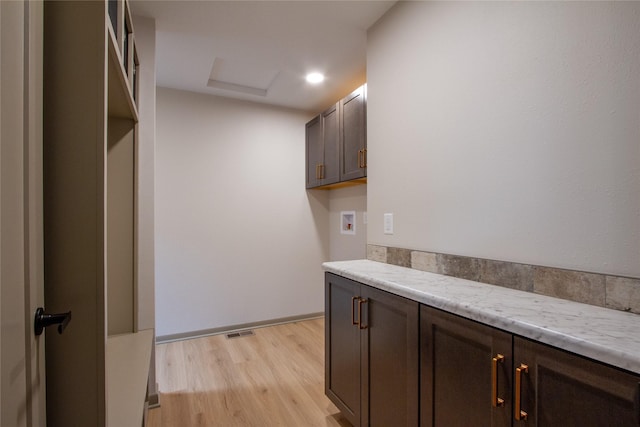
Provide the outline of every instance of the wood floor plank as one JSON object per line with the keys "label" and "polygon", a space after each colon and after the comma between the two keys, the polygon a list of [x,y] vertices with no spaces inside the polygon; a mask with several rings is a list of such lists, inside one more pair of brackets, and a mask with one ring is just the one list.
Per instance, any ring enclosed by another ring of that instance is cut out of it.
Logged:
{"label": "wood floor plank", "polygon": [[156,345],[157,375],[160,393],[160,407],[149,411],[148,427],[200,426],[243,427],[300,427],[344,427],[351,426],[324,394],[324,319],[320,318],[255,329],[253,335],[230,339],[220,335]]}

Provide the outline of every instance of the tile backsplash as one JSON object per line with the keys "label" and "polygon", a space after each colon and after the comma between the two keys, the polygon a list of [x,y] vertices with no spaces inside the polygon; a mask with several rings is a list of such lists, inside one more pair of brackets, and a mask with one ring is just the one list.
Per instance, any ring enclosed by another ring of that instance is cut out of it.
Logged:
{"label": "tile backsplash", "polygon": [[367,245],[367,259],[386,263],[505,287],[618,310],[640,314],[640,279],[616,276],[524,264],[420,251],[375,245]]}

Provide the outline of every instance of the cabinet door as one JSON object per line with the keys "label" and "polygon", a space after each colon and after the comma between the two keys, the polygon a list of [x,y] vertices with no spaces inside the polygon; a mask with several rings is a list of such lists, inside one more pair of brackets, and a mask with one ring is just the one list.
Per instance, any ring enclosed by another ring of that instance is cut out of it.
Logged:
{"label": "cabinet door", "polygon": [[347,96],[340,101],[341,129],[342,134],[340,150],[340,181],[346,181],[366,176],[366,85],[363,85]]}
{"label": "cabinet door", "polygon": [[340,181],[340,167],[339,139],[340,135],[339,128],[339,124],[338,103],[321,113],[322,119],[324,157],[321,178],[321,184],[324,185],[332,184]]}
{"label": "cabinet door", "polygon": [[306,124],[305,130],[306,142],[306,188],[312,188],[320,185],[320,170],[323,160],[322,125],[321,115],[318,115]]}
{"label": "cabinet door", "polygon": [[[421,427],[511,426],[511,373],[512,359],[511,354],[512,336],[502,331],[426,306],[421,306]],[[493,397],[502,399],[502,403],[494,406]]]}
{"label": "cabinet door", "polygon": [[325,393],[349,421],[355,426],[360,425],[361,399],[361,363],[360,345],[361,333],[355,321],[356,300],[359,296],[360,284],[342,277],[327,273],[325,279]]}
{"label": "cabinet door", "polygon": [[417,426],[419,415],[418,389],[419,371],[419,304],[414,301],[363,285],[361,294],[364,301],[361,317],[361,325],[363,333],[363,352],[362,357],[363,377],[362,388],[363,402],[361,426]]}
{"label": "cabinet door", "polygon": [[[518,374],[520,376],[521,388],[514,390],[514,411],[523,411],[527,414],[525,419],[514,421],[514,426],[576,427],[617,426],[640,426],[640,377],[564,351],[518,337],[514,337],[514,355],[515,369],[525,364],[527,369],[515,374],[514,387],[516,387]],[[521,397],[521,404],[518,408],[518,393]]]}

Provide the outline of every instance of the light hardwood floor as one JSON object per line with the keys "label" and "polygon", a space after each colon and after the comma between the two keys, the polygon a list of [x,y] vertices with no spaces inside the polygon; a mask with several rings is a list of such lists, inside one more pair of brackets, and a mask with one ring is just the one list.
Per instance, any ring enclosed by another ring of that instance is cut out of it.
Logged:
{"label": "light hardwood floor", "polygon": [[218,335],[157,345],[157,371],[161,407],[149,411],[148,427],[199,426],[261,426],[303,427],[310,426],[351,426],[324,394],[324,319],[321,318],[255,329],[254,335],[231,339]]}

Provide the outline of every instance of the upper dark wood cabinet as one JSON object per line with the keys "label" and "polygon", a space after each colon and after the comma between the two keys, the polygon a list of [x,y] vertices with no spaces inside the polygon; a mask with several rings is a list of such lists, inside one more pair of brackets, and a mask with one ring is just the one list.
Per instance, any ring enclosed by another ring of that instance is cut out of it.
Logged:
{"label": "upper dark wood cabinet", "polygon": [[335,183],[340,180],[339,169],[340,160],[339,145],[340,132],[339,119],[339,105],[336,104],[326,110],[321,114],[322,120],[322,138],[324,149],[324,159],[321,170],[321,181],[320,185],[327,185]]}
{"label": "upper dark wood cabinet", "polygon": [[311,188],[333,184],[339,181],[340,152],[339,143],[340,136],[339,123],[339,104],[335,104],[329,108],[306,124],[306,187]]}
{"label": "upper dark wood cabinet", "polygon": [[366,85],[363,85],[347,96],[340,101],[340,115],[342,123],[341,130],[340,159],[340,180],[345,181],[365,177],[366,171]]}
{"label": "upper dark wood cabinet", "polygon": [[324,150],[322,138],[322,116],[318,115],[306,124],[305,134],[306,142],[306,187],[309,188],[315,187],[320,185],[320,170],[321,166],[324,161]]}
{"label": "upper dark wood cabinet", "polygon": [[363,85],[310,121],[306,125],[306,188],[324,187],[328,188],[356,183],[363,183],[366,175],[366,85]]}
{"label": "upper dark wood cabinet", "polygon": [[418,303],[327,272],[325,282],[326,327],[325,390],[326,394],[354,426],[417,426],[419,415],[418,397],[419,367],[419,307]]}

